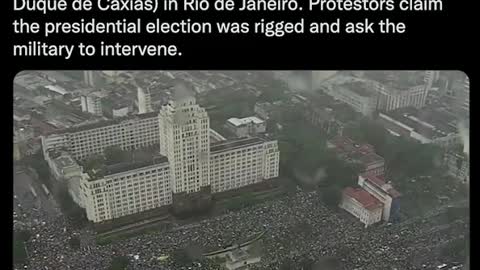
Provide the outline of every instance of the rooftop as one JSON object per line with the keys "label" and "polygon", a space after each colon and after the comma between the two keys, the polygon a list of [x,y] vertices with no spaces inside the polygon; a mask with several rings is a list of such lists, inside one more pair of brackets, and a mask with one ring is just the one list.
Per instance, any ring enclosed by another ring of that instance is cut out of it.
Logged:
{"label": "rooftop", "polygon": [[73,159],[71,157],[67,156],[62,156],[58,158],[55,161],[57,164],[58,165],[62,167],[67,167],[75,165],[75,163]]}
{"label": "rooftop", "polygon": [[258,137],[255,137],[251,138],[242,139],[234,140],[229,140],[216,143],[212,143],[210,149],[211,153],[231,150],[248,146],[262,144],[266,141],[265,140]]}
{"label": "rooftop", "polygon": [[114,156],[115,160],[111,159],[107,159],[103,156],[95,156],[83,162],[84,168],[92,181],[103,178],[105,176],[123,172],[125,172],[157,164],[167,163],[168,159],[158,153],[158,145],[146,148],[129,151],[122,151],[118,149]]}
{"label": "rooftop", "polygon": [[264,123],[264,121],[254,116],[250,116],[252,117],[247,117],[239,119],[240,118],[231,118],[227,120],[228,122],[229,123],[235,126],[240,126],[250,124],[248,123],[260,124]]}
{"label": "rooftop", "polygon": [[58,131],[54,131],[55,134],[59,134],[72,133],[84,131],[99,128],[106,127],[106,126],[118,124],[124,121],[131,120],[136,120],[145,119],[158,116],[158,112],[151,112],[149,113],[132,115],[123,117],[116,118],[111,120],[99,121],[69,128]]}
{"label": "rooftop", "polygon": [[382,203],[377,199],[362,188],[356,188],[348,187],[344,189],[343,194],[355,200],[361,204],[364,208],[371,211],[383,207]]}
{"label": "rooftop", "polygon": [[362,177],[364,177],[366,181],[370,182],[372,184],[378,188],[382,190],[388,194],[393,198],[396,198],[401,196],[401,194],[395,189],[394,189],[390,183],[388,183],[383,175],[363,174]]}
{"label": "rooftop", "polygon": [[344,87],[349,90],[352,91],[358,95],[365,97],[369,97],[372,96],[373,93],[368,88],[365,84],[364,82],[358,81],[355,81],[351,82],[347,82],[341,85],[343,87]]}
{"label": "rooftop", "polygon": [[458,133],[457,126],[458,121],[454,116],[443,109],[439,108],[431,108],[419,109],[408,107],[384,113],[383,114],[409,127],[414,129],[417,133],[421,134],[430,139],[432,139],[445,136],[452,133]]}
{"label": "rooftop", "polygon": [[366,71],[365,76],[367,78],[385,85],[388,85],[394,87],[399,90],[405,90],[410,88],[416,86],[424,84],[424,71]]}

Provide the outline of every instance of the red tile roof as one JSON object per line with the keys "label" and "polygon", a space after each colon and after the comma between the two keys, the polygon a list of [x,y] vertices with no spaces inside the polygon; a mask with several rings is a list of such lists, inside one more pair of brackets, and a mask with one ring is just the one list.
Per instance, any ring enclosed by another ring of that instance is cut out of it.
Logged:
{"label": "red tile roof", "polygon": [[360,203],[365,209],[370,210],[374,210],[383,207],[382,203],[377,199],[366,191],[364,190],[365,189],[348,187],[344,189],[343,193],[347,196],[354,199]]}

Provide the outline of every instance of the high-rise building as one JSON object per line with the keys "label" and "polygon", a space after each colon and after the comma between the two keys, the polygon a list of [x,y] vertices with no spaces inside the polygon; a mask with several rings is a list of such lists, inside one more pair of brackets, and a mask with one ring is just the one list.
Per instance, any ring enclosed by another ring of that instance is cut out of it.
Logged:
{"label": "high-rise building", "polygon": [[440,71],[436,71],[429,70],[425,71],[425,83],[427,88],[430,89],[435,82],[439,80],[440,76]]}
{"label": "high-rise building", "polygon": [[462,91],[461,90],[460,98],[461,100],[460,104],[461,111],[463,115],[468,117],[469,116],[470,108],[470,82],[468,76],[465,76],[465,78]]}
{"label": "high-rise building", "polygon": [[84,71],[84,83],[89,86],[94,87],[95,87],[95,75],[94,71]]}
{"label": "high-rise building", "polygon": [[94,115],[101,116],[103,115],[103,111],[102,102],[103,95],[99,92],[92,92],[84,96],[81,96],[81,103],[82,111],[90,113]]}
{"label": "high-rise building", "polygon": [[172,179],[175,184],[171,187],[174,193],[184,192],[188,193],[200,191],[200,187],[209,186],[209,154],[210,150],[209,125],[209,119],[205,109],[200,107],[193,96],[179,96],[161,108],[159,115],[160,141],[160,153],[168,158],[171,167]]}
{"label": "high-rise building", "polygon": [[138,112],[139,114],[148,113],[153,111],[152,106],[150,90],[149,88],[137,87],[137,92]]}

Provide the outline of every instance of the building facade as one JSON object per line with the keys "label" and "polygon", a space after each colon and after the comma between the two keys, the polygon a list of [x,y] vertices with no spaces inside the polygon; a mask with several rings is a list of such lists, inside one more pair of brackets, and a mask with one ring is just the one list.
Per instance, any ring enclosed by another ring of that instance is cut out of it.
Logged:
{"label": "building facade", "polygon": [[138,109],[138,113],[141,114],[148,113],[153,111],[151,97],[150,91],[147,87],[147,89],[139,87],[137,87],[137,95]]}
{"label": "building facade", "polygon": [[179,193],[184,192],[188,193],[200,191],[201,187],[209,186],[209,161],[210,149],[209,119],[205,109],[196,104],[195,98],[191,97],[186,97],[170,102],[161,109],[159,115],[160,141],[160,153],[168,158],[170,162],[172,177],[172,182],[176,183],[172,186],[173,193]]}
{"label": "building facade", "polygon": [[444,156],[444,164],[447,166],[447,174],[465,183],[469,183],[470,173],[470,168],[469,159],[466,154],[453,151],[447,151]]}
{"label": "building facade", "polygon": [[157,113],[145,114],[122,118],[85,125],[68,129],[45,136],[42,136],[42,146],[45,154],[49,150],[62,148],[70,153],[75,159],[82,160],[90,156],[95,155],[103,154],[104,148],[112,146],[119,146],[124,150],[140,148],[158,144],[159,140],[159,127]]}
{"label": "building facade", "polygon": [[342,198],[339,207],[345,210],[357,218],[367,227],[378,222],[382,221],[382,212],[383,206],[381,202],[373,196],[366,191],[360,188],[346,187],[342,193]]}
{"label": "building facade", "polygon": [[82,110],[83,112],[87,112],[97,116],[102,116],[103,114],[103,110],[102,101],[103,95],[99,92],[92,92],[86,95],[82,96],[81,97],[81,104]]}
{"label": "building facade", "polygon": [[164,159],[157,163],[130,170],[113,171],[102,176],[90,175],[81,179],[80,191],[82,195],[87,216],[90,221],[96,222],[100,222],[117,218],[145,211],[167,205],[172,204],[172,194],[169,163]]}
{"label": "building facade", "polygon": [[401,108],[410,107],[421,108],[425,106],[428,93],[428,89],[426,85],[419,85],[411,87],[406,88],[402,88],[397,86],[379,83],[376,84],[376,89],[378,96],[377,106],[379,110],[386,111],[390,111],[395,110]]}
{"label": "building facade", "polygon": [[367,174],[361,174],[358,178],[358,185],[363,189],[382,203],[382,217],[384,221],[390,221],[393,212],[395,216],[399,209],[399,201],[400,193],[393,188],[392,185],[386,182],[383,176],[378,176]]}
{"label": "building facade", "polygon": [[210,149],[210,182],[213,193],[236,189],[252,184],[258,183],[267,179],[278,177],[279,171],[279,153],[278,146],[276,141],[269,141],[259,138],[247,138],[237,140],[220,142],[212,145]]}
{"label": "building facade", "polygon": [[362,82],[351,82],[349,83],[345,83],[340,85],[336,85],[330,88],[325,88],[329,90],[325,92],[334,98],[343,102],[347,104],[354,110],[366,116],[370,116],[375,111],[377,102],[377,95],[371,90]]}

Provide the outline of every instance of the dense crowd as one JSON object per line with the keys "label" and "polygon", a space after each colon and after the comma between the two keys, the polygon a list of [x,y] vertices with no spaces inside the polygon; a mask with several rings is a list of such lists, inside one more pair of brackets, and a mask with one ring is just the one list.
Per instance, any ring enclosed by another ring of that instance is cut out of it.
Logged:
{"label": "dense crowd", "polygon": [[[437,251],[439,247],[451,240],[465,234],[465,224],[459,220],[442,226],[436,219],[420,219],[388,226],[384,225],[374,226],[365,229],[360,222],[342,211],[336,212],[325,207],[316,192],[298,192],[278,199],[266,202],[234,212],[229,212],[216,217],[182,226],[178,225],[166,231],[140,235],[126,239],[118,240],[106,245],[96,245],[94,233],[87,229],[77,230],[60,214],[54,216],[45,214],[41,209],[21,209],[21,213],[17,213],[16,230],[25,229],[31,231],[32,237],[27,243],[27,248],[29,261],[26,269],[107,269],[116,255],[129,257],[131,269],[157,269],[161,270],[174,269],[221,269],[216,265],[200,258],[188,266],[182,266],[173,255],[177,250],[187,250],[191,258],[199,257],[202,253],[221,249],[236,243],[242,243],[247,239],[266,231],[259,242],[262,250],[261,262],[251,266],[251,269],[280,269],[286,260],[292,265],[300,265],[305,261],[316,261],[326,257],[334,257],[338,259],[343,269],[373,270],[378,269],[425,269],[443,262]],[[69,238],[77,236],[81,239],[80,249],[69,246]]]}

